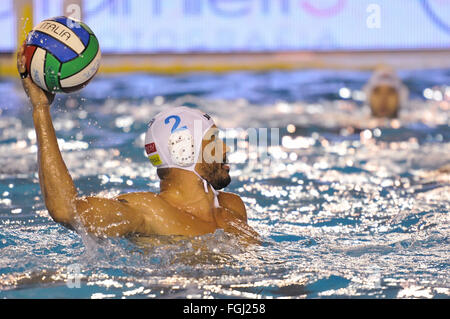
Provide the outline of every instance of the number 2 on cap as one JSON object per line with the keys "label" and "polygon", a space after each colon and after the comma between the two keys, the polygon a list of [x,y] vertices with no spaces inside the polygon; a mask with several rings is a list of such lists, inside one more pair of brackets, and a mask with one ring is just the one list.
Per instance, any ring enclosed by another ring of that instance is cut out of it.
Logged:
{"label": "number 2 on cap", "polygon": [[180,117],[176,115],[171,115],[165,119],[165,124],[169,124],[171,119],[174,119],[175,121],[173,127],[172,125],[171,133],[172,133],[178,130],[187,129],[187,127],[185,126],[178,128],[178,127],[180,123]]}

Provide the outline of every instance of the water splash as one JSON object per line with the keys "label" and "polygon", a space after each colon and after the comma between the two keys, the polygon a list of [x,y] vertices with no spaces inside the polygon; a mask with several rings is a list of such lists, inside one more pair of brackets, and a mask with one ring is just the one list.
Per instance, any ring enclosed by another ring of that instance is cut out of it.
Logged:
{"label": "water splash", "polygon": [[[7,101],[1,100],[0,137],[0,297],[50,297],[114,298],[235,297],[252,298],[279,297],[306,298],[346,296],[413,298],[450,297],[448,251],[450,174],[444,165],[449,163],[450,137],[446,89],[442,88],[442,98],[434,99],[426,87],[438,90],[435,84],[422,82],[423,74],[413,72],[404,76],[409,77],[413,99],[398,120],[380,121],[370,119],[366,108],[357,101],[339,99],[339,86],[354,92],[367,76],[357,73],[331,79],[330,73],[318,72],[308,83],[307,74],[274,72],[270,74],[237,73],[230,75],[190,75],[175,77],[136,75],[128,77],[97,78],[81,95],[61,96],[54,106],[54,124],[58,131],[58,140],[64,158],[81,195],[115,196],[120,193],[138,191],[158,191],[159,185],[155,170],[148,164],[143,152],[143,135],[148,121],[159,111],[177,104],[198,107],[212,115],[218,125],[223,128],[280,127],[280,145],[269,150],[271,160],[248,163],[251,153],[232,156],[232,182],[227,190],[239,194],[246,204],[250,225],[263,236],[263,245],[242,246],[236,238],[220,231],[196,238],[160,237],[96,240],[82,233],[74,233],[53,222],[44,207],[39,190],[36,161],[37,153],[36,140],[30,114],[21,91],[8,81],[0,81],[0,92],[18,92]],[[81,288],[68,288],[70,265],[80,265]],[[315,80],[320,90],[302,90],[295,84],[306,84],[313,89]],[[435,72],[440,80],[448,78],[447,71]],[[246,143],[245,138],[237,134],[239,142]]]}

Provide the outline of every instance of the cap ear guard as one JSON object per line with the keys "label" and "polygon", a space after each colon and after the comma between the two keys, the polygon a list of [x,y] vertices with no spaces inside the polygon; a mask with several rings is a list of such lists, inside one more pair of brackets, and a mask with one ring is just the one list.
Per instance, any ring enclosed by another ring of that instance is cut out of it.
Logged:
{"label": "cap ear guard", "polygon": [[177,165],[184,167],[193,165],[195,162],[195,152],[194,143],[192,135],[188,129],[181,129],[173,132],[169,137],[168,141],[168,145],[169,153],[173,162]]}

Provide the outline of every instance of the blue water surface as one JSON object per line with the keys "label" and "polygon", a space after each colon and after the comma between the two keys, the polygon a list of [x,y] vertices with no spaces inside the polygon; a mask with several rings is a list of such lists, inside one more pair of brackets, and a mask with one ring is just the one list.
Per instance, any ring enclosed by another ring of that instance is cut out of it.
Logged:
{"label": "blue water surface", "polygon": [[[120,193],[142,191],[158,192],[159,184],[156,174],[144,154],[143,141],[147,124],[158,111],[177,105],[186,105],[202,109],[212,115],[232,149],[230,154],[232,182],[226,190],[240,195],[246,204],[250,225],[261,234],[264,244],[245,246],[236,238],[222,231],[192,239],[155,237],[138,240],[118,239],[97,240],[81,233],[75,233],[52,221],[42,201],[37,171],[37,147],[30,109],[18,80],[0,79],[0,298],[313,298],[450,298],[449,258],[450,144],[449,114],[450,104],[450,70],[399,71],[410,92],[410,99],[395,120],[372,120],[360,91],[370,76],[369,72],[324,70],[297,71],[237,72],[222,74],[195,73],[173,76],[134,74],[98,76],[80,93],[69,95],[58,95],[51,109],[63,157],[81,195],[115,196]],[[249,144],[246,134],[249,128],[274,128],[274,143],[266,149]],[[352,98],[342,98],[342,87],[350,90]],[[258,157],[259,151],[268,153],[266,158]]]}

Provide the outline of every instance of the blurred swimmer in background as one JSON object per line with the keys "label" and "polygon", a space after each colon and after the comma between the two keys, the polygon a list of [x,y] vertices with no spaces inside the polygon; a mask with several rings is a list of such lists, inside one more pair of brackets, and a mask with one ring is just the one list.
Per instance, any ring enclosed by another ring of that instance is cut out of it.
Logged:
{"label": "blurred swimmer in background", "polygon": [[366,101],[370,107],[372,116],[378,118],[397,118],[401,107],[406,104],[408,97],[408,89],[401,81],[395,72],[395,71],[389,68],[384,67],[376,70],[368,82],[364,87],[364,91],[366,96]]}

